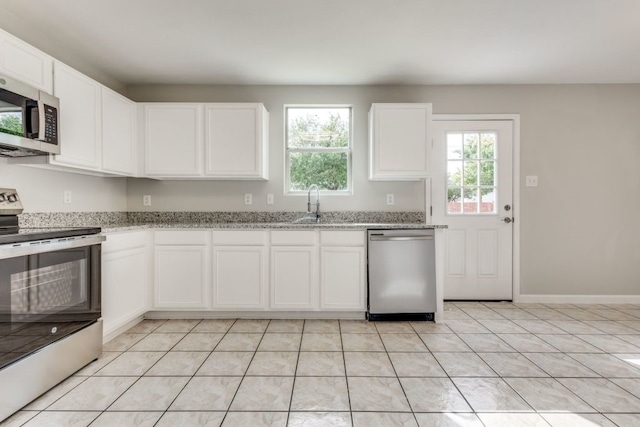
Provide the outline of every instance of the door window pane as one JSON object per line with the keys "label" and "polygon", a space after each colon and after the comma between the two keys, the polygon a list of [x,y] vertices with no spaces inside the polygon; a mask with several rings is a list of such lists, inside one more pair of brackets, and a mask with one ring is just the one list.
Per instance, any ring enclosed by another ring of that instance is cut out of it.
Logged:
{"label": "door window pane", "polygon": [[495,157],[497,140],[497,134],[493,132],[451,132],[446,135],[447,169],[447,214],[496,214],[496,196],[497,192],[496,183],[496,161]]}

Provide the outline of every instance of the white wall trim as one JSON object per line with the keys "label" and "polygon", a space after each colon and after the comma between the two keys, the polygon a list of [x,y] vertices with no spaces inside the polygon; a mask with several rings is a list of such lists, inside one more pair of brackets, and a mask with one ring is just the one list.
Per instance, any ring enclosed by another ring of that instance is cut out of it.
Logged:
{"label": "white wall trim", "polygon": [[513,241],[513,302],[524,302],[520,293],[521,286],[520,277],[521,272],[520,267],[520,204],[520,114],[432,114],[433,121],[466,121],[477,120],[488,121],[492,120],[501,121],[513,121],[513,127],[513,216],[514,218]]}
{"label": "white wall trim", "polygon": [[519,295],[518,302],[521,303],[553,303],[586,304],[640,304],[640,295],[548,295],[534,295],[528,294],[530,295]]}

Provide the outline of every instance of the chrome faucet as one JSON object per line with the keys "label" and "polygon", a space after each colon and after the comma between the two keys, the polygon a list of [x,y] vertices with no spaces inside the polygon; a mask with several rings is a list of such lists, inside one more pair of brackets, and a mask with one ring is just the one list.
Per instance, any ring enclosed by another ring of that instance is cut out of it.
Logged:
{"label": "chrome faucet", "polygon": [[[320,195],[318,186],[315,183],[309,186],[308,192],[307,215],[315,215],[315,222],[320,222],[321,215],[320,210]],[[312,189],[315,189],[316,193],[315,214],[312,213],[311,208],[312,203],[311,202],[311,193]]]}

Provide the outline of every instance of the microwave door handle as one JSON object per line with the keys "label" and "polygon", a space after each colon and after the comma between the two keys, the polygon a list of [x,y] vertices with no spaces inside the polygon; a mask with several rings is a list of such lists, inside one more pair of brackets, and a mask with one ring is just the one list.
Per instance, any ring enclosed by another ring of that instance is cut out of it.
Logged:
{"label": "microwave door handle", "polygon": [[38,130],[38,135],[37,139],[41,141],[46,141],[45,134],[46,136],[45,130],[46,122],[45,111],[46,111],[44,102],[41,100],[37,100],[38,120],[38,125],[37,132]]}

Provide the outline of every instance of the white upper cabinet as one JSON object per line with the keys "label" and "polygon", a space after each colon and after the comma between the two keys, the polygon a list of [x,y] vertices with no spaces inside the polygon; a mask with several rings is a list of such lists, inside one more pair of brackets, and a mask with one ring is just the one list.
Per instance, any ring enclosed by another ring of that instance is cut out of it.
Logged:
{"label": "white upper cabinet", "polygon": [[145,158],[145,175],[152,177],[166,178],[177,177],[197,177],[202,175],[202,168],[201,155],[203,143],[203,127],[202,123],[203,109],[202,104],[188,103],[152,103],[143,105],[143,119]]}
{"label": "white upper cabinet", "polygon": [[145,175],[153,178],[164,179],[184,179],[188,178],[203,179],[268,179],[268,113],[262,104],[226,103],[146,103],[141,105],[145,162]]}
{"label": "white upper cabinet", "polygon": [[130,176],[134,176],[137,172],[136,161],[137,144],[136,123],[137,112],[135,102],[105,87],[102,87],[102,169],[106,172]]}
{"label": "white upper cabinet", "polygon": [[60,127],[59,132],[60,138],[61,154],[53,156],[51,164],[62,166],[81,167],[88,168],[92,170],[101,170],[102,161],[101,100],[101,85],[97,82],[60,62],[55,61],[54,70],[54,95],[60,99]]}
{"label": "white upper cabinet", "polygon": [[53,93],[53,59],[48,55],[6,32],[0,29],[0,73],[17,79],[27,84],[49,93]]}
{"label": "white upper cabinet", "polygon": [[268,113],[262,104],[245,104],[241,103],[221,104],[205,104],[205,175],[212,178],[268,179]]}
{"label": "white upper cabinet", "polygon": [[387,104],[373,103],[369,115],[369,148],[370,152],[369,179],[382,181],[413,180],[424,178],[430,176],[430,158],[431,144],[429,135],[432,118],[432,105],[424,103],[394,104]]}

